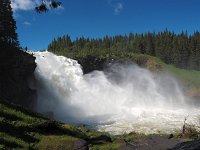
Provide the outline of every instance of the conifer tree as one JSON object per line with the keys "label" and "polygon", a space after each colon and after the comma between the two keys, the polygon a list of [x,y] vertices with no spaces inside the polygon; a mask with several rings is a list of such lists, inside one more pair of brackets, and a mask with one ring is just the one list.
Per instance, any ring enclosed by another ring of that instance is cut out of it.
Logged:
{"label": "conifer tree", "polygon": [[9,0],[0,0],[0,39],[1,43],[14,47],[19,47],[18,34],[17,36],[16,29],[16,22],[13,17],[13,14],[11,6],[11,1]]}

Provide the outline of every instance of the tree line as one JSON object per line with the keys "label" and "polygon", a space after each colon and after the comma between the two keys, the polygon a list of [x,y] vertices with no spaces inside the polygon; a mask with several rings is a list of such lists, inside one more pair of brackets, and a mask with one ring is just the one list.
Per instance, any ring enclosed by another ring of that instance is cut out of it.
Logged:
{"label": "tree line", "polygon": [[190,35],[186,32],[182,32],[177,34],[166,29],[165,31],[156,33],[152,33],[148,32],[143,34],[135,34],[131,33],[128,35],[104,36],[106,37],[96,39],[80,37],[72,41],[69,35],[65,35],[54,40],[48,45],[48,50],[52,52],[62,54],[66,54],[71,52],[82,51],[105,51],[105,50],[109,51],[122,52],[126,53],[126,52],[146,54],[157,57],[164,61],[166,63],[175,65],[176,67],[183,68],[187,69],[200,70],[200,33],[197,31]]}

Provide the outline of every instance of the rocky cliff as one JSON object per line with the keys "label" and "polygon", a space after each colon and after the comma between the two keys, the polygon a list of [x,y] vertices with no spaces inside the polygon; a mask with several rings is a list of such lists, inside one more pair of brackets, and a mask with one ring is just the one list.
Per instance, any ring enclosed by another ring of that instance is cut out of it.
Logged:
{"label": "rocky cliff", "polygon": [[82,66],[84,74],[86,74],[95,70],[102,70],[106,69],[109,65],[116,63],[125,64],[123,63],[127,64],[134,63],[142,67],[149,69],[149,70],[158,71],[163,69],[163,66],[158,62],[153,57],[144,55],[139,55],[135,57],[115,57],[98,57],[89,55],[85,57],[77,57],[71,58],[77,60],[80,65]]}
{"label": "rocky cliff", "polygon": [[3,47],[1,44],[0,51],[0,98],[2,98],[10,102],[21,105],[25,107],[27,107],[32,108],[35,100],[36,98],[36,91],[30,87],[29,83],[30,81],[34,81],[34,71],[36,67],[35,58],[35,57],[27,53],[15,48],[7,47]]}

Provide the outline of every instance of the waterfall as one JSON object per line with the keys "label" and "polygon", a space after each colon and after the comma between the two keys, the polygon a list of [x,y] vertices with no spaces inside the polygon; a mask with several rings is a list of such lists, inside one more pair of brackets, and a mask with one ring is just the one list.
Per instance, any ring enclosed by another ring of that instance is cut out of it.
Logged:
{"label": "waterfall", "polygon": [[81,67],[76,60],[73,60],[62,56],[58,56],[46,51],[47,52],[35,52],[37,67],[35,71],[37,82],[38,99],[37,110],[42,113],[49,112],[53,112],[55,118],[64,122],[78,124],[85,124],[91,127],[102,131],[106,131],[115,134],[127,133],[132,131],[145,133],[172,132],[182,128],[185,117],[187,117],[187,123],[198,124],[200,111],[196,108],[188,105],[188,98],[184,96],[181,88],[175,79],[170,75],[166,73],[153,73],[146,69],[140,67],[135,64],[114,64],[112,65],[104,71],[95,71],[84,75]]}

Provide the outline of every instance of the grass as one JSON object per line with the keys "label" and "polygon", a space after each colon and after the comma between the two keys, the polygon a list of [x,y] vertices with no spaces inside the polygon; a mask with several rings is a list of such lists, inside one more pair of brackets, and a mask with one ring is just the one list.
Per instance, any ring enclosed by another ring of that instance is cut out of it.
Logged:
{"label": "grass", "polygon": [[95,141],[91,141],[92,138],[102,135],[106,135],[109,137],[114,138],[114,136],[110,136],[108,133],[104,133],[93,130],[88,129],[83,126],[79,127],[54,121],[55,120],[50,120],[37,113],[34,113],[19,106],[11,104],[3,100],[0,100],[0,149],[32,149],[47,150],[49,149],[54,150],[58,150],[60,149],[65,150],[65,149],[69,150],[73,150],[76,142],[80,140],[83,140],[87,142],[87,145],[89,145],[91,150],[96,149],[114,149],[121,145],[114,142],[110,143],[109,142],[101,143]]}
{"label": "grass", "polygon": [[63,135],[61,136],[50,135],[48,136],[44,136],[41,140],[37,145],[37,148],[40,150],[45,150],[49,149],[49,150],[53,149],[58,150],[68,150],[73,148],[75,140],[76,142],[77,140],[78,139],[70,136]]}
{"label": "grass", "polygon": [[124,145],[119,143],[114,142],[113,143],[109,143],[101,145],[92,145],[91,144],[90,149],[95,150],[115,150],[121,147],[122,146]]}
{"label": "grass", "polygon": [[164,64],[165,67],[171,72],[188,87],[195,88],[200,88],[200,71],[190,70],[183,69],[177,68],[172,65],[168,65]]}
{"label": "grass", "polygon": [[[0,148],[3,149],[45,149],[44,147],[49,145],[54,146],[56,150],[57,145],[64,145],[64,140],[65,142],[66,140],[69,145],[70,142],[71,144],[73,140],[80,138],[79,137],[87,138],[87,135],[86,135],[77,129],[76,131],[71,129],[73,127],[69,126],[68,128],[63,126],[60,122],[51,121],[37,113],[33,113],[19,106],[13,105],[6,102],[7,101],[0,100],[0,107],[1,105],[0,114]],[[63,143],[63,144],[58,144],[60,143],[58,142]],[[51,124],[51,126],[47,125]],[[56,139],[54,140],[51,139]]]}

